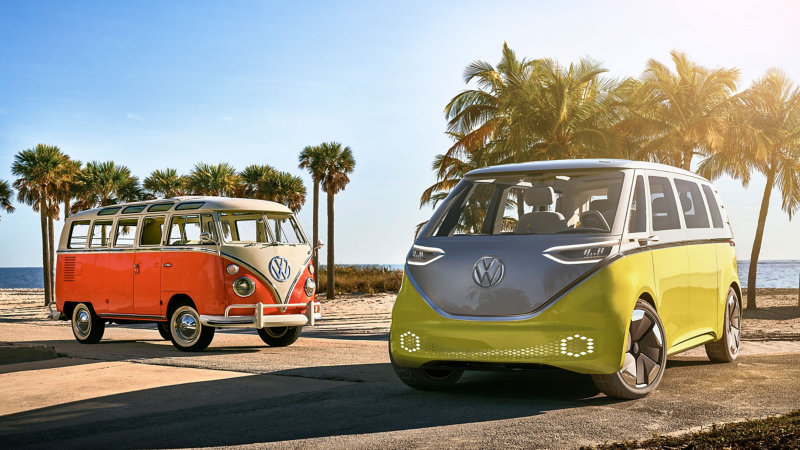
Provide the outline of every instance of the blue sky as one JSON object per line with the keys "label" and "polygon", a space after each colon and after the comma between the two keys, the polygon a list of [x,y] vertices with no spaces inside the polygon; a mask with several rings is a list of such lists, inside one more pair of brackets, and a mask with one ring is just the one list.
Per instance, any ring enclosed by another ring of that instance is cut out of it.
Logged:
{"label": "blue sky", "polygon": [[[304,146],[334,140],[352,147],[358,164],[350,185],[336,199],[336,263],[401,263],[413,239],[414,226],[431,215],[429,209],[419,210],[419,194],[435,180],[429,166],[434,156],[449,147],[442,110],[449,99],[463,88],[463,68],[477,58],[496,64],[504,40],[523,57],[554,57],[564,64],[587,55],[604,62],[613,76],[638,76],[649,57],[669,63],[669,49],[681,49],[707,67],[740,67],[743,88],[771,67],[778,66],[800,81],[800,36],[795,23],[800,7],[792,2],[521,2],[339,2],[38,2],[0,2],[0,178],[9,180],[14,153],[42,142],[56,145],[77,160],[111,160],[126,165],[142,179],[156,168],[173,167],[186,174],[196,162],[228,162],[240,169],[251,163],[266,164],[304,176],[310,193],[310,178],[297,169],[297,155]],[[19,204],[16,214],[4,214],[0,226],[0,266],[41,266],[38,215]],[[765,179],[757,177],[746,191],[731,179],[717,182],[731,217],[741,259],[748,259]],[[762,259],[799,259],[800,229],[781,212],[779,199],[773,198],[762,254]],[[299,217],[306,231],[311,232],[311,197]]]}

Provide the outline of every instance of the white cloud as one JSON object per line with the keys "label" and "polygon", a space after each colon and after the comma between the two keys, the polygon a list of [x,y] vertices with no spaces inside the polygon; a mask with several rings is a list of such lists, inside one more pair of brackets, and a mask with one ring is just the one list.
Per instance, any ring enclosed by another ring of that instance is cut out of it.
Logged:
{"label": "white cloud", "polygon": [[140,120],[141,122],[142,118],[138,115],[130,113],[127,113],[127,118],[133,120]]}
{"label": "white cloud", "polygon": [[227,116],[223,116],[222,115],[221,120],[226,121],[233,121],[234,119],[234,117]]}

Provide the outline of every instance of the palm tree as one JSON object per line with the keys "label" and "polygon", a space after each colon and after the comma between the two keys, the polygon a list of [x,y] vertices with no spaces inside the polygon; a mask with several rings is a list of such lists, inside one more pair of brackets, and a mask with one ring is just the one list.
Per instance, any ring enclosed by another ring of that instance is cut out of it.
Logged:
{"label": "palm tree", "polygon": [[259,182],[259,187],[258,191],[261,197],[284,205],[290,208],[293,212],[297,213],[305,202],[306,194],[306,189],[301,178],[293,175],[287,172],[275,172],[267,175],[264,179]]}
{"label": "palm tree", "polygon": [[125,166],[118,165],[111,161],[102,162],[92,161],[78,174],[77,179],[79,187],[75,196],[77,200],[73,207],[73,212],[104,206],[140,200],[146,198],[140,186],[138,177],[132,175],[130,170]]}
{"label": "palm tree", "polygon": [[240,196],[247,198],[262,199],[266,199],[260,189],[260,185],[265,181],[268,176],[277,172],[273,166],[252,164],[246,167],[238,175],[241,180],[240,191]]}
{"label": "palm tree", "polygon": [[187,188],[196,195],[219,196],[226,196],[231,197],[236,195],[239,188],[241,180],[237,174],[235,169],[229,163],[221,163],[214,165],[203,163],[199,163],[191,170],[187,183]]}
{"label": "palm tree", "polygon": [[156,195],[160,195],[166,198],[178,196],[185,194],[186,177],[177,174],[177,169],[168,168],[164,170],[155,170],[149,176],[145,178],[143,185],[145,189]]}
{"label": "palm tree", "polygon": [[0,180],[0,207],[8,213],[13,213],[15,209],[11,202],[13,195],[13,190],[9,183],[4,180]]}
{"label": "palm tree", "polygon": [[82,170],[82,165],[81,161],[70,159],[67,155],[67,162],[63,165],[59,181],[57,184],[57,196],[64,204],[64,219],[69,218],[71,211],[71,201],[78,193],[80,189],[79,176]]}
{"label": "palm tree", "polygon": [[750,174],[754,169],[767,177],[759,214],[756,233],[751,253],[748,277],[747,308],[756,308],[756,278],[758,262],[772,190],[777,187],[781,195],[782,209],[791,217],[800,207],[800,89],[780,70],[772,69],[762,78],[754,81],[750,89],[737,96],[733,119],[736,125],[728,134],[725,144],[720,151],[703,161],[697,172],[713,180],[724,173],[741,180],[745,188],[750,180]]}
{"label": "palm tree", "polygon": [[675,74],[665,65],[653,59],[649,61],[636,89],[627,103],[630,115],[620,122],[616,129],[639,140],[641,157],[690,170],[693,156],[697,155],[708,156],[718,151],[721,147],[729,125],[727,119],[732,97],[736,91],[740,71],[736,68],[711,70],[689,60],[686,54],[674,50],[670,52],[676,70]]}
{"label": "palm tree", "polygon": [[313,262],[315,283],[317,282],[319,269],[318,265],[317,244],[319,241],[319,195],[320,185],[324,172],[322,165],[322,151],[320,146],[307,146],[301,152],[299,156],[299,168],[308,170],[311,175],[314,184],[313,193],[313,241],[314,255]]}
{"label": "palm tree", "polygon": [[342,148],[342,144],[335,142],[328,142],[320,145],[322,157],[320,165],[324,173],[321,179],[321,187],[327,194],[328,245],[327,260],[327,299],[335,299],[334,262],[334,195],[345,189],[350,180],[348,175],[354,171],[355,161],[351,149],[347,147]]}
{"label": "palm tree", "polygon": [[68,162],[68,157],[62,153],[58,147],[44,144],[39,144],[34,148],[24,150],[15,155],[12,167],[12,173],[19,178],[13,183],[18,193],[17,198],[19,202],[30,205],[35,211],[40,213],[45,299],[45,305],[49,305],[54,298],[53,268],[54,270],[53,217],[58,215],[59,209],[57,193],[59,183],[65,166]]}

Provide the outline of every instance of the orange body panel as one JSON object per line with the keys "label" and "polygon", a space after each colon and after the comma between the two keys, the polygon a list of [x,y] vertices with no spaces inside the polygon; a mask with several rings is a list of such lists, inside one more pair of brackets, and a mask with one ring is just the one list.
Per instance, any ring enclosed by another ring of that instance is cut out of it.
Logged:
{"label": "orange body panel", "polygon": [[108,253],[108,263],[105,277],[98,279],[92,279],[84,278],[88,283],[87,287],[90,289],[101,284],[107,284],[108,306],[107,312],[111,314],[117,313],[128,314],[134,314],[133,295],[133,288],[134,264],[135,256],[134,252],[112,252]]}
{"label": "orange body panel", "polygon": [[134,312],[138,315],[165,315],[166,311],[162,310],[161,299],[161,263],[162,256],[161,252],[136,252],[135,257],[135,263],[138,267],[138,272],[134,276]]}
{"label": "orange body panel", "polygon": [[162,265],[161,274],[161,297],[166,305],[175,294],[184,294],[189,296],[194,302],[200,314],[215,315],[223,315],[225,307],[223,290],[223,280],[221,275],[223,270],[222,259],[214,253],[191,251],[163,251],[161,258]]}

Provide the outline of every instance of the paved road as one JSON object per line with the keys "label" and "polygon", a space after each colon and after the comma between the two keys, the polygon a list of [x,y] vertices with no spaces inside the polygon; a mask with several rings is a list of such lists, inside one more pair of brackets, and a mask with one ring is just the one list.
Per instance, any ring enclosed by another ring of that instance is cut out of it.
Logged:
{"label": "paved road", "polygon": [[[108,327],[105,341],[91,347],[75,343],[68,327],[5,322],[0,328],[0,341],[29,341],[52,345],[70,358],[0,367],[0,446],[19,448],[182,448],[186,447],[289,448],[446,448],[481,447],[572,448],[585,444],[629,439],[763,415],[785,413],[800,406],[800,354],[741,357],[737,364],[715,365],[701,358],[685,357],[671,360],[659,390],[645,399],[627,402],[611,400],[598,393],[588,377],[557,370],[514,373],[467,373],[453,390],[432,393],[412,390],[397,381],[387,360],[385,335],[311,333],[287,349],[266,348],[253,332],[219,332],[210,350],[199,354],[180,354],[148,327]],[[23,395],[40,389],[41,395]]]}

